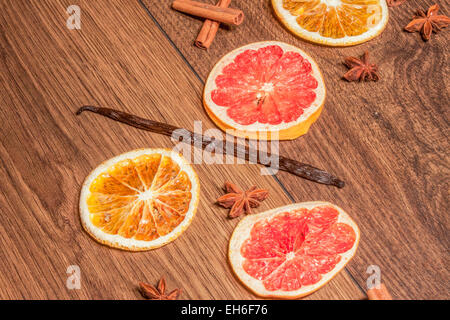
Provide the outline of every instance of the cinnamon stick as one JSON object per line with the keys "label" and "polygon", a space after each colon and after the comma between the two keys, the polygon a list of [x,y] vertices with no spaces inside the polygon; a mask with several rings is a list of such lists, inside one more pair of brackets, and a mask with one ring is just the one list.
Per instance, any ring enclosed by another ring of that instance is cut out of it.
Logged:
{"label": "cinnamon stick", "polygon": [[369,300],[392,300],[392,297],[384,284],[380,284],[380,287],[378,288],[374,288],[370,289],[367,291],[367,295]]}
{"label": "cinnamon stick", "polygon": [[172,8],[176,10],[196,16],[201,17],[208,19],[235,26],[239,25],[243,22],[244,16],[243,12],[240,10],[232,8],[223,8],[213,5],[194,1],[186,0],[175,0],[172,4]]}
{"label": "cinnamon stick", "polygon": [[[203,49],[208,49],[211,45],[214,39],[219,28],[220,24],[219,22],[207,19],[204,23],[201,29],[195,42],[196,46]],[[220,8],[228,8],[231,3],[231,0],[219,0],[216,6]]]}

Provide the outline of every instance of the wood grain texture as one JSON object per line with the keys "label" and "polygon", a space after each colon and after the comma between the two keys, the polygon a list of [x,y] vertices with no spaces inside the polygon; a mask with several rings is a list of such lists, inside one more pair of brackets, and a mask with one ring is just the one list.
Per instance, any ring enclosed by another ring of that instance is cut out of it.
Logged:
{"label": "wood grain texture", "polygon": [[[368,265],[380,265],[382,278],[396,299],[449,299],[448,249],[449,245],[449,112],[449,29],[434,35],[428,43],[423,42],[418,33],[411,34],[402,31],[418,8],[425,9],[435,3],[440,3],[442,14],[450,14],[449,1],[411,0],[396,8],[390,8],[390,18],[387,28],[379,37],[361,45],[345,48],[331,48],[308,43],[289,33],[275,17],[269,0],[246,1],[234,0],[231,6],[244,10],[246,21],[237,28],[221,28],[209,52],[195,48],[192,44],[203,21],[168,9],[171,1],[142,0],[155,20],[159,23],[203,81],[221,56],[238,47],[256,41],[277,40],[296,45],[314,57],[324,73],[328,94],[323,114],[308,134],[294,141],[282,142],[280,146],[281,153],[328,170],[346,181],[346,187],[341,190],[311,183],[280,172],[278,178],[295,201],[325,200],[338,204],[353,216],[361,227],[362,237],[358,253],[348,268],[361,287],[366,288],[367,270]],[[380,66],[381,81],[374,83],[349,83],[340,79],[347,69],[342,63],[345,56],[360,56],[366,49],[371,53],[371,60]]]}
{"label": "wood grain texture", "polygon": [[[2,221],[0,225],[0,299],[140,299],[137,287],[139,281],[156,282],[163,273],[169,288],[183,287],[183,299],[255,299],[234,277],[227,263],[226,252],[228,240],[238,220],[227,220],[227,211],[213,205],[226,179],[246,187],[254,184],[269,189],[271,196],[260,207],[260,211],[289,203],[288,197],[273,177],[260,175],[260,167],[252,165],[195,165],[200,178],[202,195],[197,214],[188,230],[173,243],[154,251],[134,253],[112,249],[97,243],[82,230],[78,210],[79,191],[86,175],[104,160],[121,153],[143,147],[172,147],[173,143],[167,138],[125,126],[92,114],[86,114],[76,117],[74,113],[81,105],[91,104],[116,108],[145,117],[192,129],[194,120],[203,120],[203,130],[214,127],[202,110],[201,101],[202,84],[169,41],[137,1],[116,0],[112,1],[1,1],[0,6],[0,141],[0,209]],[[365,296],[347,272],[341,272],[329,285],[312,295],[309,299],[358,299]],[[81,7],[81,30],[66,29],[66,8],[73,3]],[[66,289],[67,267],[77,264],[81,270],[81,290]]]}

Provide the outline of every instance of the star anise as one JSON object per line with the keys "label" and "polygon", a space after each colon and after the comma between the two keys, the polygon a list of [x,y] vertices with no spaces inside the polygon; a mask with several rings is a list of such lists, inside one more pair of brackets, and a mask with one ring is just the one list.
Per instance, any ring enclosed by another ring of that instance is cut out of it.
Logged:
{"label": "star anise", "polygon": [[402,4],[407,0],[387,0],[387,3],[389,7],[395,7],[400,5]]}
{"label": "star anise", "polygon": [[427,14],[422,10],[418,10],[412,21],[404,29],[409,32],[420,32],[424,41],[428,41],[430,38],[433,32],[436,33],[450,24],[450,18],[444,15],[438,15],[439,5],[435,4],[428,9]]}
{"label": "star anise", "polygon": [[139,283],[139,285],[140,291],[143,297],[150,300],[175,300],[179,297],[182,292],[182,289],[175,289],[168,294],[167,295],[165,294],[166,286],[166,285],[164,277],[161,277],[156,288],[152,285],[142,282]]}
{"label": "star anise", "polygon": [[348,81],[379,81],[378,68],[375,64],[369,64],[369,54],[367,50],[360,59],[353,57],[346,57],[344,64],[350,69],[346,74],[345,72],[344,78]]}
{"label": "star anise", "polygon": [[251,208],[255,208],[259,206],[261,202],[267,198],[269,194],[268,190],[263,189],[259,189],[255,186],[253,186],[248,190],[244,192],[236,185],[230,182],[226,182],[224,188],[226,194],[223,196],[217,199],[217,203],[222,206],[226,208],[231,208],[228,215],[229,218],[235,218],[241,215],[242,213],[251,214],[252,212]]}

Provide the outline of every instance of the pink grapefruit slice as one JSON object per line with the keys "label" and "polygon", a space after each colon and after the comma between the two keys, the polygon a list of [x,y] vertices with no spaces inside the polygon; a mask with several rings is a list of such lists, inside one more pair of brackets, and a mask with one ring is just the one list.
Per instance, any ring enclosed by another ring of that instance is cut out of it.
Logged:
{"label": "pink grapefruit slice", "polygon": [[266,41],[246,45],[231,52],[225,56],[215,65],[206,81],[203,100],[206,111],[217,126],[233,135],[252,139],[271,140],[276,139],[283,140],[294,139],[306,133],[319,116],[322,110],[326,94],[324,80],[317,64],[312,58],[299,48],[285,43],[274,41]]}
{"label": "pink grapefruit slice", "polygon": [[257,295],[263,297],[294,299],[308,295],[320,288],[332,279],[349,262],[356,252],[360,236],[359,230],[355,222],[340,208],[330,203],[324,202],[305,202],[281,207],[256,215],[246,216],[237,226],[231,238],[229,246],[229,260],[233,270],[242,283]]}

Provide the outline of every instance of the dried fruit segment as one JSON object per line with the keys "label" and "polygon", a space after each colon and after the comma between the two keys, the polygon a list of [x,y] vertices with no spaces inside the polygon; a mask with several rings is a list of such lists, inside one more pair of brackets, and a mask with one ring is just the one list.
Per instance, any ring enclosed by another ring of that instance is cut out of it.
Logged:
{"label": "dried fruit segment", "polygon": [[175,222],[170,212],[168,212],[166,207],[161,203],[154,201],[152,201],[152,207],[151,211],[156,224],[157,233],[161,236],[165,236],[173,230],[175,223]]}
{"label": "dried fruit segment", "polygon": [[355,233],[351,227],[345,224],[337,223],[332,225],[327,229],[318,234],[314,234],[310,236],[307,234],[305,241],[296,253],[297,254],[313,256],[326,256],[338,254],[345,252],[352,247],[356,237]]}
{"label": "dried fruit segment", "polygon": [[129,159],[125,159],[112,166],[108,170],[108,174],[128,188],[137,192],[144,192],[145,188],[135,168],[133,161]]}
{"label": "dried fruit segment", "polygon": [[251,274],[255,279],[262,280],[266,278],[271,274],[281,265],[286,261],[282,258],[272,258],[270,259],[248,259],[243,262],[243,268],[247,274]]}
{"label": "dried fruit segment", "polygon": [[318,234],[329,228],[338,221],[339,212],[335,208],[324,206],[318,206],[310,210],[306,213],[302,210],[301,214],[304,214],[307,221],[308,233],[309,235]]}
{"label": "dried fruit segment", "polygon": [[178,174],[180,170],[180,169],[179,165],[174,162],[170,157],[164,156],[162,159],[152,185],[150,188],[152,190],[157,190],[159,189],[167,183],[175,178]]}
{"label": "dried fruit segment", "polygon": [[272,220],[262,220],[257,222],[251,230],[251,236],[246,243],[242,247],[241,252],[243,257],[250,259],[259,259],[267,257],[285,257],[286,254],[294,250],[295,245],[300,241],[304,232],[306,217],[301,214],[286,212],[274,217]]}
{"label": "dried fruit segment", "polygon": [[126,196],[122,196],[111,194],[106,194],[95,192],[90,194],[87,200],[87,204],[90,212],[94,213],[107,211],[124,207],[135,201],[137,199],[137,195]]}
{"label": "dried fruit segment", "polygon": [[152,213],[152,208],[148,201],[144,201],[143,213],[140,221],[138,227],[135,237],[137,240],[150,241],[156,239],[160,236],[157,231],[155,220]]}
{"label": "dried fruit segment", "polygon": [[191,190],[192,187],[191,182],[187,173],[183,171],[182,170],[175,178],[170,181],[159,190],[160,193],[168,193],[175,190],[180,191],[186,191]]}
{"label": "dried fruit segment", "polygon": [[127,214],[132,208],[133,203],[129,203],[127,206],[106,211],[96,212],[90,214],[89,218],[93,225],[103,230],[104,232],[112,234],[116,234],[121,226],[122,226],[125,220]]}
{"label": "dried fruit segment", "polygon": [[138,191],[130,188],[118,180],[114,178],[107,172],[103,172],[91,183],[90,188],[91,193],[98,193],[108,195],[126,196],[129,195],[137,195]]}
{"label": "dried fruit segment", "polygon": [[388,12],[387,5],[385,0],[272,0],[273,6],[277,15],[284,24],[292,31],[299,36],[311,41],[329,45],[351,45],[367,41],[381,33],[385,27],[388,19]]}
{"label": "dried fruit segment", "polygon": [[190,202],[192,197],[191,192],[183,191],[167,191],[166,189],[165,193],[160,194],[154,198],[155,200],[162,203],[176,211],[178,214],[183,215],[188,211]]}
{"label": "dried fruit segment", "polygon": [[133,160],[135,168],[145,188],[148,189],[151,187],[153,181],[160,164],[161,158],[161,154],[152,154],[148,155],[143,155],[138,157]]}
{"label": "dried fruit segment", "polygon": [[143,201],[136,201],[130,211],[126,213],[126,218],[117,233],[121,236],[125,238],[131,238],[135,235],[142,217],[144,204]]}
{"label": "dried fruit segment", "polygon": [[359,231],[356,225],[345,212],[331,204],[313,202],[293,205],[276,209],[257,215],[247,217],[236,228],[230,241],[229,258],[234,271],[243,282],[258,295],[269,297],[297,298],[313,292],[326,283],[343,268],[355,253],[359,238]]}
{"label": "dried fruit segment", "polygon": [[[98,240],[110,245],[126,249],[135,250],[149,249],[163,245],[178,236],[190,222],[197,206],[199,189],[197,177],[192,169],[179,154],[160,149],[144,149],[116,157],[103,164],[98,168],[87,178],[82,190],[82,195],[80,199],[80,210],[84,227]],[[166,239],[162,237],[172,235],[174,236]],[[181,225],[181,230],[175,230]]]}

